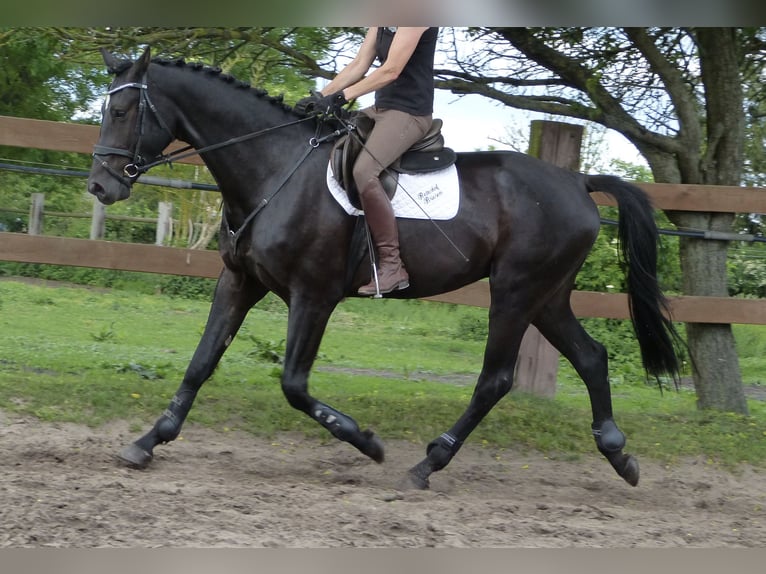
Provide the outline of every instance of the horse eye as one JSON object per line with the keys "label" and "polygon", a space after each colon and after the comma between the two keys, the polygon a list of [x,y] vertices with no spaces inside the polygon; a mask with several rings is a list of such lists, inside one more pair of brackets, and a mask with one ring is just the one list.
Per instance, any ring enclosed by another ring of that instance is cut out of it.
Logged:
{"label": "horse eye", "polygon": [[122,118],[126,116],[127,112],[124,110],[116,109],[112,109],[111,112],[113,117],[116,118]]}

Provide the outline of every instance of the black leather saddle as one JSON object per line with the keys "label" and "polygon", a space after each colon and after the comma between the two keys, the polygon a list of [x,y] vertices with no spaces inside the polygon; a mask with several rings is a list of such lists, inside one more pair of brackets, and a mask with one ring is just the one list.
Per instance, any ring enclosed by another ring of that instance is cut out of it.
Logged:
{"label": "black leather saddle", "polygon": [[[418,174],[441,170],[455,163],[456,157],[455,151],[444,146],[444,140],[441,130],[443,123],[441,119],[434,119],[430,128],[423,138],[416,143],[380,175],[381,182],[389,198],[393,198],[398,184],[399,173]],[[358,190],[353,180],[352,172],[354,163],[374,125],[374,121],[366,115],[357,113],[350,119],[355,127],[354,131],[339,138],[334,145],[331,152],[331,168],[334,177],[346,192],[352,205],[361,210]]]}

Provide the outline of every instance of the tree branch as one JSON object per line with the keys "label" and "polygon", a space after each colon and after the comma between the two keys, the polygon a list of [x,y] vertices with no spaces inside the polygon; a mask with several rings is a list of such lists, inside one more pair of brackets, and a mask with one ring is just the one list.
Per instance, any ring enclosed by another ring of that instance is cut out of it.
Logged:
{"label": "tree branch", "polygon": [[482,83],[476,83],[455,79],[450,80],[435,80],[435,88],[448,90],[457,95],[477,94],[495,100],[508,106],[524,110],[581,119],[587,119],[601,123],[601,112],[595,108],[589,108],[573,100],[552,96],[523,96],[510,94]]}
{"label": "tree branch", "polygon": [[610,94],[600,81],[599,77],[579,61],[563,54],[547,45],[527,28],[492,28],[491,30],[512,45],[531,60],[560,76],[563,84],[583,93],[594,103],[596,107],[583,107],[583,110],[600,110],[600,115],[595,117],[589,115],[581,118],[590,121],[596,121],[609,128],[618,131],[635,144],[645,144],[669,153],[676,153],[682,148],[676,139],[648,130],[633,117],[625,111],[618,100]]}
{"label": "tree branch", "polygon": [[624,28],[625,33],[646,60],[652,69],[657,73],[666,89],[678,118],[680,126],[679,138],[684,140],[684,148],[700,149],[702,141],[702,130],[700,124],[700,116],[695,98],[684,79],[681,69],[667,59],[658,49],[654,38],[650,37],[645,28]]}
{"label": "tree branch", "polygon": [[436,78],[443,78],[446,82],[451,78],[456,78],[464,81],[468,83],[483,84],[500,84],[515,87],[552,87],[564,85],[560,79],[554,78],[524,79],[518,79],[506,76],[480,76],[464,72],[451,69],[442,68],[433,70]]}

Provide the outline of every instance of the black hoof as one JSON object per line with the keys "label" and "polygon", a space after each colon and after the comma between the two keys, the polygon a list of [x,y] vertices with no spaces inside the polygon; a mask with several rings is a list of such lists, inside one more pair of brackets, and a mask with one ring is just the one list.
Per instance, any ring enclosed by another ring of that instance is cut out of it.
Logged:
{"label": "black hoof", "polygon": [[372,431],[367,430],[363,433],[366,439],[364,444],[360,451],[378,463],[384,462],[385,456],[383,443]]}
{"label": "black hoof", "polygon": [[414,470],[410,470],[399,482],[397,486],[399,490],[428,490],[430,487],[430,483],[428,479],[423,477],[418,474]]}
{"label": "black hoof", "polygon": [[412,490],[410,489],[426,490],[430,488],[429,477],[432,471],[428,458],[426,458],[409,470],[403,479],[399,482],[399,488],[403,490]]}
{"label": "black hoof", "polygon": [[131,468],[142,469],[146,468],[153,459],[152,453],[148,452],[134,443],[132,443],[120,451],[117,455],[118,460]]}
{"label": "black hoof", "polygon": [[622,469],[618,473],[627,483],[634,487],[638,485],[639,479],[639,465],[637,459],[631,455],[625,455],[624,464]]}

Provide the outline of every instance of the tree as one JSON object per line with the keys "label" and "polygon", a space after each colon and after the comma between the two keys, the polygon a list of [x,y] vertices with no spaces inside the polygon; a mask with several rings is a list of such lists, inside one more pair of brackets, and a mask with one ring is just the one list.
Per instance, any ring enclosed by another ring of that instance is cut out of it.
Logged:
{"label": "tree", "polygon": [[335,55],[347,48],[346,28],[288,28],[266,27],[216,28],[177,28],[130,27],[126,28],[42,28],[41,33],[53,36],[78,48],[69,53],[70,61],[82,64],[95,62],[102,68],[99,48],[106,48],[115,53],[127,56],[138,56],[146,45],[151,45],[153,55],[165,58],[179,58],[219,67],[225,72],[275,95],[283,94],[287,101],[295,101],[307,94],[316,77],[332,77],[332,71],[323,69],[323,65],[330,67]]}
{"label": "tree", "polygon": [[[23,117],[60,121],[70,120],[75,112],[85,106],[94,86],[87,75],[76,69],[69,68],[60,57],[67,47],[55,37],[38,34],[34,29],[20,28],[0,31],[0,115]],[[22,174],[8,171],[0,171],[0,187],[3,197],[3,207],[7,209],[28,210],[30,192],[45,193],[48,209],[61,211],[73,208],[83,210],[91,205],[84,198],[83,183],[66,178]],[[9,147],[0,149],[2,158],[27,166],[34,165],[49,167],[73,166],[79,169],[87,169],[90,163],[89,159],[66,153]],[[9,229],[19,230],[23,227],[22,216],[0,212],[0,222]],[[72,221],[57,221],[48,223],[49,230],[54,223],[61,229],[77,225]],[[88,234],[87,225],[81,225],[84,235]]]}
{"label": "tree", "polygon": [[[763,74],[766,57],[766,28],[468,28],[443,30],[444,51],[436,75],[436,87],[458,94],[479,94],[515,108],[598,123],[625,136],[644,156],[656,182],[727,185],[762,181],[764,118]],[[311,87],[314,78],[331,78],[348,47],[359,41],[362,30],[355,28],[120,28],[114,29],[46,29],[67,47],[66,57],[88,59],[102,46],[129,51],[149,42],[165,55],[193,56],[253,81],[273,93],[284,92],[288,101],[295,101]],[[729,325],[689,324],[687,330],[699,407],[747,413],[733,336]],[[684,237],[680,242],[683,293],[692,295],[727,296],[727,243]],[[667,212],[668,218],[679,228],[730,231],[733,219],[732,215]]]}
{"label": "tree", "polygon": [[[645,157],[657,182],[723,185],[741,185],[743,178],[746,97],[748,87],[755,89],[764,69],[764,30],[729,28],[656,29],[636,28],[479,28],[466,31],[472,41],[483,43],[484,49],[454,55],[458,69],[439,69],[437,85],[458,94],[478,93],[518,108],[596,122],[623,134]],[[699,406],[741,413],[748,412],[730,325],[688,324],[687,333]],[[683,293],[691,295],[727,296],[726,271],[727,243],[684,237],[680,243]],[[731,231],[733,216],[729,214],[703,214],[688,212],[667,212],[668,217],[679,228]],[[750,129],[762,129],[763,123],[753,116]]]}

